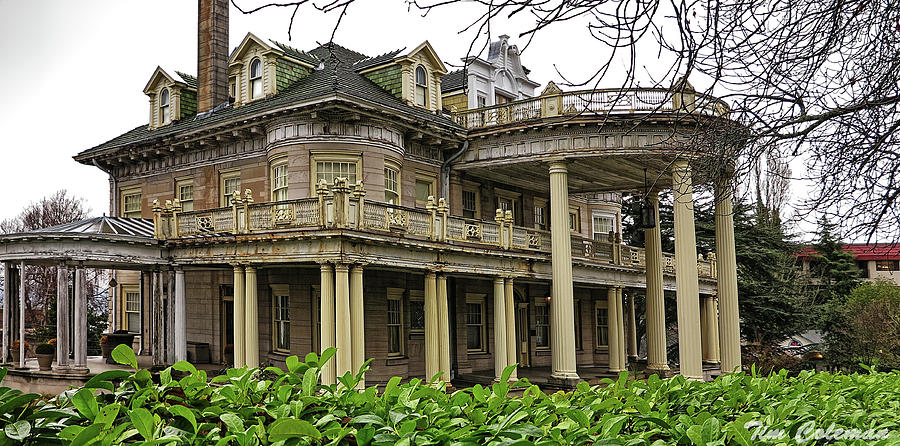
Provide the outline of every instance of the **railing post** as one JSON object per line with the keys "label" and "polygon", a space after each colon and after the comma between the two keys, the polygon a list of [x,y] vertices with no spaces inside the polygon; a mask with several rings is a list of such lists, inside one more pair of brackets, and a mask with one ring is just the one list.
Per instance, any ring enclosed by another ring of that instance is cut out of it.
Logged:
{"label": "railing post", "polygon": [[441,217],[439,234],[440,234],[439,240],[443,242],[447,240],[447,231],[449,216],[449,208],[444,198],[440,198],[438,201],[438,211]]}
{"label": "railing post", "polygon": [[511,210],[506,210],[504,218],[507,228],[507,232],[506,249],[511,249],[513,245],[512,243],[513,237],[513,224],[514,220]]}
{"label": "railing post", "polygon": [[561,115],[562,103],[562,91],[551,80],[541,94],[540,98],[541,100],[541,117],[552,117]]}
{"label": "railing post", "polygon": [[334,227],[343,228],[347,227],[348,218],[349,196],[349,190],[346,178],[336,178],[332,190],[332,194],[334,198]]}
{"label": "railing post", "polygon": [[239,234],[242,232],[241,223],[239,216],[239,212],[238,208],[241,203],[241,197],[239,191],[236,190],[232,192],[231,201],[232,210],[233,226],[233,234]]}
{"label": "railing post", "polygon": [[326,198],[329,192],[327,182],[324,180],[320,180],[316,186],[316,193],[318,197],[319,209],[319,226],[323,227],[327,226],[328,219],[327,218],[327,209]]}
{"label": "railing post", "polygon": [[436,228],[437,222],[437,204],[434,196],[429,195],[427,200],[426,209],[430,214],[431,218],[430,226],[429,231],[429,240],[437,240],[437,232]]}
{"label": "railing post", "polygon": [[506,249],[505,242],[505,220],[504,211],[501,209],[496,209],[495,214],[495,220],[498,224],[498,244],[502,249]]}
{"label": "railing post", "polygon": [[152,207],[154,228],[154,238],[159,239],[163,239],[161,228],[161,215],[162,209],[159,204],[159,201],[155,199],[152,203]]}
{"label": "railing post", "polygon": [[245,190],[245,194],[242,202],[244,214],[243,223],[244,225],[242,233],[249,233],[251,229],[250,222],[251,220],[249,210],[249,205],[253,203],[252,192],[249,188]]}
{"label": "railing post", "polygon": [[710,252],[707,256],[710,266],[710,276],[714,278],[717,278],[717,262],[716,253],[714,252]]}
{"label": "railing post", "polygon": [[622,265],[624,264],[622,252],[623,251],[622,238],[621,233],[617,232],[615,235],[616,240],[614,245],[616,252],[617,260],[617,264]]}
{"label": "railing post", "polygon": [[170,238],[180,238],[180,228],[178,220],[178,214],[180,214],[182,210],[182,205],[180,199],[176,198],[173,201],[173,205],[171,214],[170,227],[171,231]]}
{"label": "railing post", "polygon": [[353,192],[353,197],[356,202],[355,206],[356,206],[354,215],[356,219],[355,226],[356,229],[365,229],[364,202],[364,198],[366,194],[364,187],[361,181],[360,181],[355,184]]}

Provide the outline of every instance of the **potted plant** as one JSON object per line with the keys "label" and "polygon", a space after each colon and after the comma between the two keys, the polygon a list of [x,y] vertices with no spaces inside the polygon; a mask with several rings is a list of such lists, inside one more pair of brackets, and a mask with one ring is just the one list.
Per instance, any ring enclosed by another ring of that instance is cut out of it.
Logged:
{"label": "potted plant", "polygon": [[[16,339],[18,340],[14,340],[10,348],[13,362],[17,366],[22,368],[23,364],[19,364],[19,360],[20,340]],[[25,350],[25,354],[27,358],[27,356],[30,345],[26,340],[23,344]]]}
{"label": "potted plant", "polygon": [[100,339],[101,351],[103,358],[110,358],[111,352],[115,346],[111,343],[107,335],[103,335]]}
{"label": "potted plant", "polygon": [[50,371],[55,354],[55,347],[49,343],[41,343],[36,346],[35,351],[40,371]]}

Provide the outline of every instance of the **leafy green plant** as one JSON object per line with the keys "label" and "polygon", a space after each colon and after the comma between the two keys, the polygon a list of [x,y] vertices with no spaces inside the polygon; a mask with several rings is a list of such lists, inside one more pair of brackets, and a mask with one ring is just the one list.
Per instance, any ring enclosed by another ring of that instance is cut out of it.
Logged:
{"label": "leafy green plant", "polygon": [[35,351],[36,354],[53,354],[55,351],[55,346],[49,343],[41,343],[36,346]]}

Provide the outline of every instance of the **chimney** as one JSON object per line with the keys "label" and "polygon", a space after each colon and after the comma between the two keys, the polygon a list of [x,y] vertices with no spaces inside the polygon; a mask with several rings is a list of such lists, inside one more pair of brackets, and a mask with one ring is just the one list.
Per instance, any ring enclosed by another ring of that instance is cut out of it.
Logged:
{"label": "chimney", "polygon": [[198,91],[198,113],[208,111],[229,100],[228,83],[228,32],[229,0],[199,0],[198,39],[198,69],[197,73]]}

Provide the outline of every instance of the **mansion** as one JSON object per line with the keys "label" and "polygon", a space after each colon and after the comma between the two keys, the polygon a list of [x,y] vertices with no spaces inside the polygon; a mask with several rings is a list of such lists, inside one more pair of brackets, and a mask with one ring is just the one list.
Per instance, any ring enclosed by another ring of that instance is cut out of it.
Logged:
{"label": "mansion", "polygon": [[[680,375],[703,380],[705,364],[728,372],[741,366],[739,321],[730,179],[708,182],[709,154],[683,150],[679,143],[698,128],[731,123],[724,102],[695,92],[685,80],[678,88],[563,91],[551,82],[540,89],[506,35],[491,43],[486,57],[464,58],[465,70],[450,71],[429,43],[372,56],[329,43],[305,51],[250,34],[228,51],[228,0],[200,0],[197,76],[158,67],[143,88],[149,103],[149,122],[75,155],[75,161],[98,168],[110,177],[110,216],[29,233],[0,236],[0,255],[8,280],[2,357],[8,358],[13,341],[24,338],[22,268],[29,264],[59,266],[57,372],[87,373],[85,268],[113,269],[110,328],[135,333],[134,350],[159,367],[183,360],[238,366],[283,365],[286,357],[338,348],[321,377],[326,385],[371,359],[366,384],[384,384],[391,376],[449,381],[477,373],[498,378],[509,364],[546,371],[548,382],[566,389],[580,381],[579,371],[598,367],[613,373],[635,368],[638,357],[637,315],[646,314],[646,368],[652,373],[669,374],[663,292],[676,293]],[[694,230],[693,187],[711,185],[716,193],[716,252],[698,256]],[[644,196],[645,247],[622,244],[622,195]],[[674,193],[675,253],[663,253],[657,219],[659,194],[666,189]],[[635,305],[636,294],[646,295],[646,305]]]}

